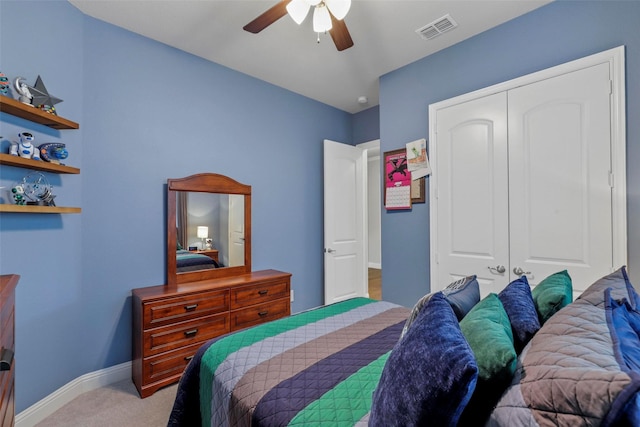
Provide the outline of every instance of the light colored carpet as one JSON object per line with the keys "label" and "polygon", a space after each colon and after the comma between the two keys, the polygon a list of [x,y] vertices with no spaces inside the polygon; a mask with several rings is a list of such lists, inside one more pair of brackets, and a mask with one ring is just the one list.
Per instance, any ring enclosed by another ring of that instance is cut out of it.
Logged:
{"label": "light colored carpet", "polygon": [[82,394],[36,425],[38,427],[109,427],[113,426],[142,427],[166,427],[177,389],[177,384],[161,389],[151,396],[141,400],[133,383],[129,379]]}

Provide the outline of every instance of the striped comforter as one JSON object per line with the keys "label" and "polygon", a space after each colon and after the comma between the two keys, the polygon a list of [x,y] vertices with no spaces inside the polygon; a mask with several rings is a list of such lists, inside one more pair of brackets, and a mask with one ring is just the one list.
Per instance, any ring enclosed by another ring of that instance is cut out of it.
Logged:
{"label": "striped comforter", "polygon": [[394,304],[361,298],[350,300],[311,310],[212,340],[201,348],[187,368],[180,383],[169,426],[201,425],[206,426],[251,425],[255,426],[336,425],[367,425],[372,394],[378,382],[387,357],[397,341],[410,310]]}

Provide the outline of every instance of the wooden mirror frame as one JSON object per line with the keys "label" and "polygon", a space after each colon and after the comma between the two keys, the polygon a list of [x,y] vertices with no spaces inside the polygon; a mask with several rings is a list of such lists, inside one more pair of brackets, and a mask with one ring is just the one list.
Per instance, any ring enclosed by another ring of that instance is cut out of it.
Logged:
{"label": "wooden mirror frame", "polygon": [[[183,178],[167,179],[167,286],[174,287],[180,284],[218,278],[234,276],[251,272],[251,186],[240,183],[226,176],[212,173],[200,173]],[[177,207],[177,195],[179,191],[212,193],[244,195],[244,225],[245,229],[244,260],[244,265],[181,273],[177,273],[176,249],[177,245],[176,223]]]}

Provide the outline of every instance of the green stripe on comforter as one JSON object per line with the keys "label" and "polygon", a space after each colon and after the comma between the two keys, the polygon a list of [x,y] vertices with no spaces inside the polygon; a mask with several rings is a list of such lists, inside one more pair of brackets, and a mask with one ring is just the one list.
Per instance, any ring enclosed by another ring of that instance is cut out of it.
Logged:
{"label": "green stripe on comforter", "polygon": [[[259,341],[294,329],[332,316],[342,314],[354,309],[377,301],[365,298],[356,298],[327,306],[320,310],[311,310],[251,328],[238,333],[229,335],[217,341],[217,343],[224,343],[224,351],[206,351],[202,358],[200,374],[200,400],[203,425],[211,418],[211,407],[212,393],[211,386],[214,374],[219,365],[231,354],[243,348],[254,344]],[[220,344],[211,348],[221,349]]]}
{"label": "green stripe on comforter", "polygon": [[[363,367],[350,377],[325,394],[319,399],[313,402],[295,416],[288,426],[296,426],[319,425],[330,421],[333,427],[350,427],[354,425],[354,420],[361,420],[371,409],[371,397],[379,381],[384,365],[391,352],[388,352],[368,365]],[[335,409],[335,403],[338,395],[342,398],[347,397],[352,402],[348,407]],[[335,418],[330,420],[326,419],[329,413]],[[352,405],[358,401],[359,406]],[[324,417],[319,420],[319,416]]]}

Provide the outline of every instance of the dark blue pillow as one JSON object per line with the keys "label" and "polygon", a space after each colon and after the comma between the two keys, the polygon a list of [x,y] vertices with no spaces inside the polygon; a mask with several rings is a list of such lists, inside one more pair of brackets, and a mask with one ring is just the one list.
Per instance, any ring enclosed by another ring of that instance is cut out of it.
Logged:
{"label": "dark blue pillow", "polygon": [[623,266],[619,269],[623,277],[629,296],[629,302],[634,310],[640,310],[640,297],[636,291],[631,283],[625,268],[627,267]]}
{"label": "dark blue pillow", "polygon": [[498,294],[498,296],[509,318],[511,324],[514,340],[514,347],[518,355],[530,340],[540,328],[540,324],[529,284],[526,276],[522,276],[513,281]]}
{"label": "dark blue pillow", "polygon": [[621,367],[626,371],[631,370],[640,373],[640,339],[638,335],[640,324],[640,313],[634,311],[626,300],[617,301],[611,297],[611,289],[605,290],[605,309],[609,312],[608,319],[611,319],[610,330],[612,326],[611,334],[614,345],[614,353]]}
{"label": "dark blue pillow", "polygon": [[[605,292],[605,310],[607,310],[607,321],[611,334],[616,359],[621,368],[628,373],[632,380],[616,398],[603,423],[608,426],[637,426],[640,421],[640,399],[638,393],[640,393],[640,314],[627,302],[626,298],[619,300],[613,299],[614,288],[607,288]],[[630,297],[634,297],[630,290]]]}
{"label": "dark blue pillow", "polygon": [[457,320],[451,307],[440,291],[431,297],[403,338],[398,341],[386,362],[379,382],[373,395],[372,404],[369,421],[369,426],[415,426],[419,425],[456,426],[459,418],[474,391],[478,376],[478,368],[473,354],[461,331]]}

